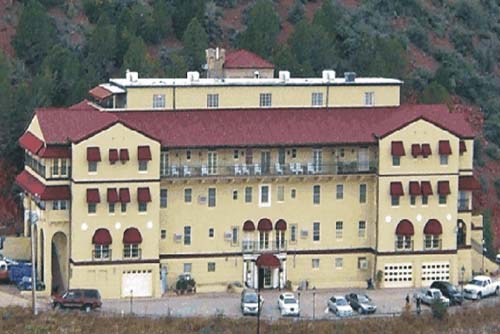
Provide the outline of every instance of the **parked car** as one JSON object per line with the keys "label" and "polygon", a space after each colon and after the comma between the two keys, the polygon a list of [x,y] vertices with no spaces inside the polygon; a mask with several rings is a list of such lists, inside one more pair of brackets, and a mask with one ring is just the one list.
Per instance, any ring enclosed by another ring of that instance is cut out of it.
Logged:
{"label": "parked car", "polygon": [[426,289],[422,289],[418,292],[414,294],[414,301],[418,298],[420,298],[422,304],[431,305],[436,303],[439,302],[443,303],[446,307],[450,305],[450,300],[442,294],[440,290],[433,288],[428,288]]}
{"label": "parked car", "polygon": [[[264,300],[262,296],[260,296],[253,290],[244,289],[241,294],[241,302],[240,306],[243,315],[256,315],[261,312],[263,305]],[[260,301],[259,298],[260,297]]]}
{"label": "parked car", "polygon": [[462,304],[464,299],[463,294],[456,289],[451,283],[443,281],[436,281],[432,283],[430,287],[433,288],[440,290],[443,295],[449,299],[451,304],[454,305],[460,305]]}
{"label": "parked car", "polygon": [[500,253],[496,255],[496,263],[500,264]]}
{"label": "parked car", "polygon": [[300,308],[298,300],[296,299],[294,294],[292,293],[284,293],[279,296],[278,301],[278,307],[282,316],[300,316]]}
{"label": "parked car", "polygon": [[0,260],[0,282],[4,282],[9,281],[9,277],[8,268],[7,262]]}
{"label": "parked car", "polygon": [[[32,281],[31,277],[25,276],[24,276],[16,285],[19,290],[23,291],[32,289]],[[36,290],[39,291],[45,290],[45,284],[42,282],[38,280],[37,279],[36,286]]]}
{"label": "parked car", "polygon": [[71,308],[76,308],[84,310],[87,312],[89,312],[94,309],[100,308],[102,306],[101,297],[99,291],[95,289],[71,289],[64,292],[60,295],[54,295],[52,301],[52,305],[54,309]]}
{"label": "parked car", "polygon": [[475,276],[464,288],[464,297],[470,299],[478,300],[491,295],[495,295],[500,296],[500,281],[492,281],[491,277],[485,276]]}
{"label": "parked car", "polygon": [[352,293],[349,294],[345,296],[346,299],[349,303],[353,310],[355,310],[360,313],[362,314],[366,314],[375,313],[377,308],[375,304],[373,302],[367,295]]}
{"label": "parked car", "polygon": [[327,304],[329,311],[330,311],[334,312],[337,316],[341,317],[345,317],[352,316],[353,314],[353,310],[352,308],[347,301],[343,296],[333,296],[328,300]]}

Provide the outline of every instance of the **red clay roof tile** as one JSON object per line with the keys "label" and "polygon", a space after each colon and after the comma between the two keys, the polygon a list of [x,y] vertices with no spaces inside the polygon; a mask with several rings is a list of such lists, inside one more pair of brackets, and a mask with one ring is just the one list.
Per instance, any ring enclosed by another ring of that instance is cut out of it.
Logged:
{"label": "red clay roof tile", "polygon": [[223,67],[231,69],[232,68],[259,68],[274,69],[275,66],[273,64],[254,53],[243,49],[230,52],[226,52],[225,61]]}

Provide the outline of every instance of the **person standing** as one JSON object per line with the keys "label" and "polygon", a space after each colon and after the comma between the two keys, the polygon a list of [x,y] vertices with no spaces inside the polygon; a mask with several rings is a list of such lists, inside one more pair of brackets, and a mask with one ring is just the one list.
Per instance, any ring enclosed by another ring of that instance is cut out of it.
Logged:
{"label": "person standing", "polygon": [[416,301],[416,307],[417,315],[420,315],[421,311],[421,300],[420,296],[417,296]]}

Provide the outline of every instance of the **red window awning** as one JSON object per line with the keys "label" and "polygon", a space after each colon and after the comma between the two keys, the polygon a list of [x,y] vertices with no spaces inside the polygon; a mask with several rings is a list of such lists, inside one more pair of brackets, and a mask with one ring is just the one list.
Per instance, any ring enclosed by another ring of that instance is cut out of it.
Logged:
{"label": "red window awning", "polygon": [[151,197],[150,192],[148,187],[140,187],[142,188],[138,188],[137,192],[138,196],[138,199],[137,197],[139,203],[144,203],[151,202]]}
{"label": "red window awning", "polygon": [[438,181],[438,194],[441,195],[448,195],[451,193],[450,188],[449,181]]}
{"label": "red window awning", "polygon": [[103,228],[98,228],[95,232],[92,239],[92,243],[97,245],[101,245],[108,246],[112,244],[112,238],[110,233],[107,229]]}
{"label": "red window awning", "polygon": [[92,162],[100,162],[101,160],[100,150],[99,147],[88,147],[87,150],[87,161]]}
{"label": "red window awning", "polygon": [[100,200],[99,189],[95,188],[91,189],[87,189],[87,203],[93,204],[100,203]]}
{"label": "red window awning", "polygon": [[395,141],[391,142],[391,155],[396,156],[404,156],[405,154],[404,146],[402,141]]}
{"label": "red window awning", "polygon": [[405,219],[399,222],[396,228],[396,235],[407,236],[413,236],[414,234],[414,229],[413,225],[409,220]]}
{"label": "red window awning", "polygon": [[419,144],[412,144],[411,147],[411,153],[414,158],[419,157],[417,156],[421,155],[421,145]]}
{"label": "red window awning", "polygon": [[108,188],[107,191],[107,199],[108,203],[115,203],[119,202],[119,198],[118,193],[116,188]]}
{"label": "red window awning", "polygon": [[256,265],[261,268],[279,268],[280,266],[280,262],[278,258],[274,255],[272,254],[267,253],[260,255],[256,260]]}
{"label": "red window awning", "polygon": [[41,140],[32,133],[28,131],[28,132],[24,133],[19,139],[19,143],[22,148],[27,150],[34,154],[37,154],[39,150],[43,147],[44,144],[42,140]]}
{"label": "red window awning", "polygon": [[452,153],[450,142],[447,140],[443,140],[439,141],[439,154],[442,155],[451,155]]}
{"label": "red window awning", "polygon": [[45,158],[71,158],[71,149],[70,147],[60,146],[48,146],[50,147],[45,147],[41,148],[38,154],[38,156]]}
{"label": "red window awning", "polygon": [[285,220],[284,219],[280,219],[276,222],[275,226],[275,230],[282,231],[286,231],[287,229],[287,224]]}
{"label": "red window awning", "polygon": [[255,230],[255,226],[253,222],[254,221],[248,220],[244,222],[243,227],[243,231],[248,232],[256,231]]}
{"label": "red window awning", "polygon": [[144,161],[148,161],[152,159],[151,154],[150,147],[148,146],[138,146],[138,160]]}
{"label": "red window awning", "polygon": [[465,141],[461,140],[460,139],[459,146],[459,153],[462,154],[467,151],[467,149]]}
{"label": "red window awning", "polygon": [[118,154],[118,150],[116,149],[109,149],[109,162],[112,164],[119,160]]}
{"label": "red window awning", "polygon": [[426,224],[424,228],[424,234],[431,235],[441,235],[442,233],[442,227],[440,223],[437,219],[430,219]]}
{"label": "red window awning", "polygon": [[267,218],[263,218],[259,220],[257,229],[260,231],[271,231],[273,227],[272,228],[272,223],[270,219]]}
{"label": "red window awning", "polygon": [[390,195],[393,196],[403,196],[404,194],[403,187],[401,182],[391,182],[390,185]]}
{"label": "red window awning", "polygon": [[46,186],[35,177],[31,175],[28,171],[25,170],[16,177],[16,183],[24,190],[29,193],[33,196],[38,198],[42,200],[70,200],[71,198],[70,190],[69,186]]}
{"label": "red window awning", "polygon": [[89,95],[96,99],[97,100],[101,101],[111,96],[112,96],[112,92],[100,86],[97,86],[89,90]]}
{"label": "red window awning", "polygon": [[142,243],[142,238],[141,234],[137,228],[129,228],[124,231],[123,238],[123,243],[126,244],[138,244]]}
{"label": "red window awning", "polygon": [[122,162],[129,161],[129,154],[128,149],[120,149],[119,154],[120,159]]}
{"label": "red window awning", "polygon": [[460,176],[459,179],[459,190],[462,191],[473,191],[480,190],[481,186],[479,182],[471,175],[469,176]]}
{"label": "red window awning", "polygon": [[119,199],[121,203],[129,203],[130,201],[130,193],[128,188],[120,188],[119,191]]}
{"label": "red window awning", "polygon": [[421,191],[419,182],[415,181],[410,181],[409,184],[409,191],[410,195],[415,196],[421,195]]}
{"label": "red window awning", "polygon": [[421,153],[424,158],[426,158],[432,154],[431,147],[429,146],[431,145],[426,143],[421,145]]}
{"label": "red window awning", "polygon": [[421,194],[425,196],[428,196],[433,194],[431,183],[428,181],[422,181],[421,184]]}

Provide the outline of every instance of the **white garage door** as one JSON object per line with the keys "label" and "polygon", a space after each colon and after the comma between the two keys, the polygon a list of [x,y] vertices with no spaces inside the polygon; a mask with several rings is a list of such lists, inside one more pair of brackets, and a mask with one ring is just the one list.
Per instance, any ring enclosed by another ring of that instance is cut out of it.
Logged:
{"label": "white garage door", "polygon": [[124,271],[122,274],[122,297],[152,297],[152,270],[131,270],[129,271]]}
{"label": "white garage door", "polygon": [[413,268],[411,263],[395,263],[393,264],[386,264],[384,267],[384,287],[413,287]]}
{"label": "white garage door", "polygon": [[450,281],[450,262],[428,262],[426,263],[422,263],[421,272],[422,286],[427,286],[431,285],[433,281]]}

